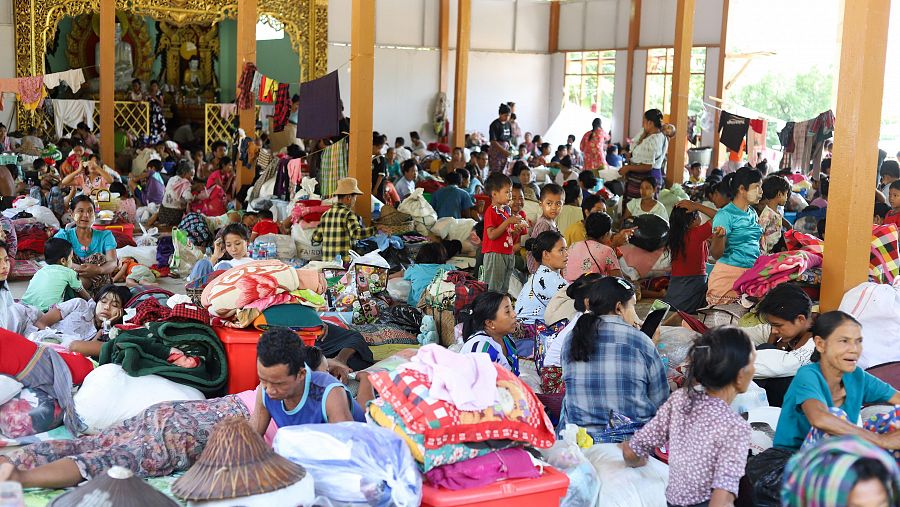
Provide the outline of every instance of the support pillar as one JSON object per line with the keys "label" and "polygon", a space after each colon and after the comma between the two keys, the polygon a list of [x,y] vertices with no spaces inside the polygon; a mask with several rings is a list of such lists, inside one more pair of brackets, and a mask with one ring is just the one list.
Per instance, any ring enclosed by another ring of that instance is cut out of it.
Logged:
{"label": "support pillar", "polygon": [[373,103],[374,69],[375,17],[375,0],[352,0],[351,29],[350,96],[351,103],[350,126],[350,150],[349,154],[350,176],[357,179],[359,187],[364,193],[357,200],[356,211],[368,224],[371,218],[372,164]]}
{"label": "support pillar", "polygon": [[100,49],[99,53],[100,63],[100,123],[99,127],[100,137],[100,156],[103,162],[111,167],[115,166],[114,142],[115,74],[115,0],[100,0],[100,27],[99,39]]}
{"label": "support pillar", "polygon": [[452,147],[463,147],[465,143],[466,111],[466,99],[468,68],[468,56],[470,44],[471,0],[458,0],[456,59],[456,68],[453,113]]}
{"label": "support pillar", "polygon": [[[256,25],[258,20],[257,5],[257,0],[238,0],[237,23],[237,43],[236,48],[237,56],[236,60],[237,66],[237,72],[236,81],[239,81],[244,68],[244,64],[248,62],[255,63],[256,59]],[[238,110],[239,126],[246,134],[252,138],[256,136],[256,127],[257,115],[255,106],[247,110]],[[236,171],[238,188],[251,182],[243,180],[242,175],[243,171]]]}
{"label": "support pillar", "polygon": [[552,0],[550,5],[549,28],[548,32],[549,36],[548,41],[548,52],[552,54],[558,52],[558,47],[560,19],[560,4],[559,0]]}
{"label": "support pillar", "polygon": [[642,0],[631,0],[631,8],[627,47],[625,93],[625,102],[624,117],[620,126],[617,122],[612,128],[616,130],[617,138],[623,142],[630,134],[630,127],[632,104],[634,69],[634,55],[636,47],[639,45],[640,35],[640,24],[642,4]]}
{"label": "support pillar", "polygon": [[687,122],[688,124],[688,103],[690,84],[690,67],[693,33],[695,0],[677,0],[676,26],[674,52],[673,80],[671,98],[670,118],[676,128],[676,134],[674,139],[670,140],[667,167],[666,186],[670,187],[675,183],[682,183],[684,174]]}
{"label": "support pillar", "polygon": [[841,56],[836,119],[834,155],[831,176],[831,187],[842,191],[830,194],[827,214],[821,298],[821,312],[837,309],[845,292],[855,286],[867,280],[871,239],[871,214],[874,204],[874,192],[871,184],[876,178],[877,157],[884,86],[884,79],[891,0],[854,0],[843,12]]}
{"label": "support pillar", "polygon": [[[730,0],[723,0],[723,5],[718,64],[718,71],[716,92],[716,96],[725,100],[724,91],[724,84],[728,20],[729,12],[729,4]],[[713,122],[714,134],[712,148],[713,149],[710,164],[711,167],[719,167],[719,160],[721,147],[719,129],[719,115],[717,111]],[[708,99],[704,96],[704,102]]]}
{"label": "support pillar", "polygon": [[439,85],[441,93],[448,93],[449,89],[449,31],[450,9],[450,0],[440,0],[440,22],[439,39],[440,61],[440,72]]}

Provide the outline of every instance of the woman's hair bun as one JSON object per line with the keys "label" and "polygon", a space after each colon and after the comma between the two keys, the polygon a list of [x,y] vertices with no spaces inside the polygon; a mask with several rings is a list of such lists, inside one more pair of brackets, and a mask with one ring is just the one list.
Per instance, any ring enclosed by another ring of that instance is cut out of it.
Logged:
{"label": "woman's hair bun", "polygon": [[522,246],[526,250],[530,252],[533,251],[536,241],[534,238],[529,238],[524,242]]}

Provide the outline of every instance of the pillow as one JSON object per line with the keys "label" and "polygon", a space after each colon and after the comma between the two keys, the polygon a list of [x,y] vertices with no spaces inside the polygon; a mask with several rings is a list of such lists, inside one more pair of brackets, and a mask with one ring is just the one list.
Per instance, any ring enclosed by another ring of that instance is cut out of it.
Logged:
{"label": "pillow", "polygon": [[14,397],[22,390],[24,386],[13,378],[6,375],[0,375],[0,405],[3,405]]}
{"label": "pillow", "polygon": [[[204,395],[197,389],[154,375],[135,377],[129,376],[119,364],[105,364],[95,369],[86,377],[82,386],[73,397],[76,411],[87,427],[86,433],[97,433],[124,420],[139,414],[149,407],[161,402],[185,400],[205,400]],[[115,389],[109,388],[116,385]]]}
{"label": "pillow", "polygon": [[28,388],[24,388],[10,400],[0,406],[0,434],[5,437],[15,439],[45,432],[62,425],[63,419],[63,413],[56,400],[46,393]]}
{"label": "pillow", "polygon": [[491,440],[509,440],[526,443],[539,448],[547,448],[553,445],[555,439],[552,425],[541,404],[531,389],[509,371],[494,363],[497,373],[498,403],[481,411],[462,411],[451,403],[430,396],[431,381],[425,374],[411,370],[401,370],[393,372],[379,372],[369,376],[373,386],[384,400],[402,419],[409,431],[423,436],[425,449],[435,449],[446,444],[480,442]]}

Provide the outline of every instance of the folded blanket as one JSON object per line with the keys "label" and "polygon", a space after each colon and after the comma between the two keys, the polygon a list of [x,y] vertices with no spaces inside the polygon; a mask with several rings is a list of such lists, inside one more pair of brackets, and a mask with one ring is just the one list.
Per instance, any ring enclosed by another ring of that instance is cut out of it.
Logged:
{"label": "folded blanket", "polygon": [[[149,324],[149,330],[142,328],[122,332],[114,339],[103,345],[100,355],[100,364],[119,363],[128,374],[135,377],[154,374],[182,384],[194,387],[209,396],[218,394],[227,381],[227,362],[223,345],[210,327],[198,323],[182,322],[155,322]],[[176,348],[187,356],[200,358],[200,364],[194,368],[186,368],[169,363],[168,359],[172,348]]]}
{"label": "folded blanket", "polygon": [[744,272],[734,283],[733,288],[737,293],[757,297],[763,297],[769,290],[782,283],[797,280],[802,273],[811,268],[820,266],[822,262],[821,255],[804,250],[777,253],[759,257],[753,267]]}

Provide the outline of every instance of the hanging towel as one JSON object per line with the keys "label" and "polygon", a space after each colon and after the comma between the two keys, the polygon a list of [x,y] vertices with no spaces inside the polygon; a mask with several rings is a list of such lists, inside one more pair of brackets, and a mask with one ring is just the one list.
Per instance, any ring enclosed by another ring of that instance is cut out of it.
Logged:
{"label": "hanging towel", "polygon": [[283,131],[289,119],[291,103],[290,98],[289,85],[285,83],[281,83],[278,87],[274,117],[274,123],[273,132],[279,132]]}
{"label": "hanging towel", "polygon": [[273,105],[259,105],[259,120],[261,124],[263,132],[271,132],[270,128],[271,126],[271,121],[274,114],[275,106]]}
{"label": "hanging towel", "polygon": [[259,92],[264,75],[257,71],[253,75],[252,83],[250,89],[255,95]]}
{"label": "hanging towel", "polygon": [[43,81],[48,90],[54,88],[65,82],[73,92],[77,92],[85,81],[82,69],[81,68],[45,75]]}
{"label": "hanging towel", "polygon": [[68,100],[52,99],[51,102],[54,112],[54,126],[57,137],[63,137],[64,133],[64,126],[71,128],[75,128],[80,122],[85,122],[91,130],[93,127],[93,117],[95,106],[94,101],[84,100]]}
{"label": "hanging towel", "polygon": [[237,88],[237,95],[236,102],[239,109],[244,110],[253,108],[254,104],[254,96],[251,91],[251,87],[256,71],[256,67],[254,63],[250,62],[245,62],[243,70]]}
{"label": "hanging towel", "polygon": [[237,113],[237,105],[232,103],[228,104],[220,104],[220,115],[222,119],[229,120]]}
{"label": "hanging towel", "polygon": [[303,176],[302,165],[303,167],[303,161],[300,157],[295,159],[292,159],[288,162],[287,167],[290,180],[292,184],[296,185],[301,183]]}
{"label": "hanging towel", "polygon": [[299,103],[297,129],[297,137],[307,139],[325,139],[340,135],[339,119],[340,113],[338,76],[336,70],[318,79],[302,83],[299,90],[300,99]]}
{"label": "hanging towel", "polygon": [[766,150],[766,144],[767,124],[766,120],[759,119],[749,121],[751,127],[748,133],[748,141],[747,145],[748,163],[755,167],[759,161],[759,154]]}
{"label": "hanging towel", "polygon": [[41,106],[46,96],[46,89],[43,82],[43,75],[18,78],[18,100],[22,103],[26,110],[34,110]]}
{"label": "hanging towel", "polygon": [[324,149],[321,154],[319,178],[322,196],[330,196],[334,193],[338,180],[347,177],[349,172],[348,161],[349,157],[348,152],[348,143],[346,137]]}

